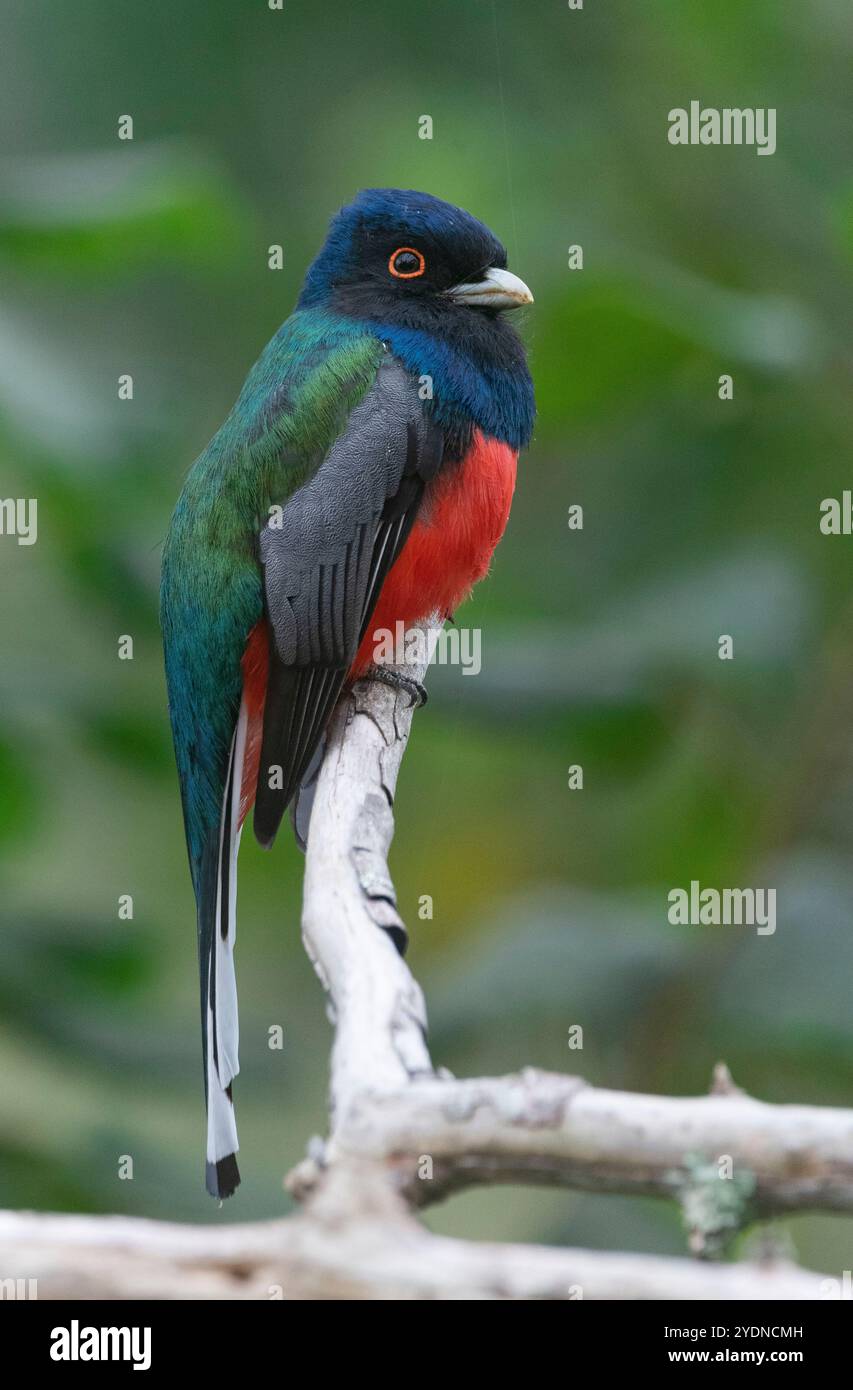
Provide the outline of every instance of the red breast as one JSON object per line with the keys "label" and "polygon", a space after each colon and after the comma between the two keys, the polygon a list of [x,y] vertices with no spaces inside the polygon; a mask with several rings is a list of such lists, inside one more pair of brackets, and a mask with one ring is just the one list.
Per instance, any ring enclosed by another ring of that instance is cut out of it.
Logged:
{"label": "red breast", "polygon": [[468,595],[473,585],[485,576],[508,519],[516,476],[517,453],[506,444],[485,436],[478,430],[466,455],[460,462],[445,469],[428,487],[420,514],[400,555],[386,578],[367,633],[349,673],[354,680],[371,662],[375,644],[374,633],[381,628],[395,633],[398,620],[407,625],[436,613],[449,617]]}

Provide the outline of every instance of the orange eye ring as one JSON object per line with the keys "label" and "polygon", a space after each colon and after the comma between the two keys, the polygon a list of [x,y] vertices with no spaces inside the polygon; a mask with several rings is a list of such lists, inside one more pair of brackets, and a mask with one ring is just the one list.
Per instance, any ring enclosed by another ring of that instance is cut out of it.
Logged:
{"label": "orange eye ring", "polygon": [[[426,267],[425,259],[422,253],[414,247],[404,246],[396,249],[389,258],[388,265],[389,273],[396,278],[407,280],[423,275]],[[404,253],[414,255],[418,261],[418,268],[410,271],[402,271],[395,268],[395,261]]]}

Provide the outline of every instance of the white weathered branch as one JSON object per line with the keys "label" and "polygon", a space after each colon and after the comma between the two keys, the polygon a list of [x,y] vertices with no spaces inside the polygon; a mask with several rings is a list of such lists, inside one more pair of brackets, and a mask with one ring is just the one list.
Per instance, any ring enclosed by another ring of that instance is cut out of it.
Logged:
{"label": "white weathered branch", "polygon": [[0,1278],[36,1280],[39,1299],[187,1299],[570,1300],[574,1299],[723,1300],[771,1299],[816,1300],[825,1295],[821,1278],[782,1263],[715,1265],[691,1260],[461,1241],[428,1234],[403,1212],[390,1213],[365,1201],[360,1187],[361,1216],[354,1216],[351,1195],[339,1193],[322,1208],[287,1220],[249,1225],[201,1228],[125,1218],[0,1213]]}
{"label": "white weathered branch", "polygon": [[[306,855],[302,928],[305,947],[329,996],[335,1027],[331,1066],[332,1134],[344,1123],[351,1101],[363,1095],[399,1090],[414,1076],[433,1071],[424,1039],[426,1016],[422,992],[398,953],[392,938],[405,939],[386,859],[393,834],[393,797],[412,718],[410,696],[378,682],[360,682],[338,707],[327,740],[327,752],[317,781]],[[426,670],[425,662],[406,667],[407,676],[421,682]],[[433,641],[438,629],[431,628],[426,635]]]}
{"label": "white weathered branch", "polygon": [[[426,1046],[424,997],[395,946],[405,938],[387,865],[397,776],[412,720],[407,694],[364,681],[341,700],[316,788],[306,857],[302,937],[328,996],[335,1029],[331,1063],[330,1138],[291,1174],[287,1184],[306,1203],[298,1216],[264,1224],[199,1229],[137,1220],[0,1213],[0,1279],[37,1279],[39,1297],[243,1299],[810,1299],[825,1296],[822,1278],[783,1263],[716,1265],[690,1260],[467,1242],[431,1235],[410,1210],[476,1182],[543,1182],[591,1191],[677,1197],[686,1211],[693,1249],[710,1254],[754,1215],[789,1210],[853,1211],[853,1112],[805,1106],[769,1106],[738,1093],[720,1068],[711,1096],[670,1098],[602,1090],[573,1077],[526,1070],[515,1076],[460,1081],[434,1069]],[[423,679],[425,663],[407,667],[409,677]],[[733,1179],[718,1176],[729,1158]]]}
{"label": "white weathered branch", "polygon": [[[518,1075],[471,1080],[426,1079],[393,1094],[374,1096],[353,1108],[346,1134],[338,1136],[338,1144],[363,1156],[392,1159],[412,1199],[422,1205],[472,1183],[501,1181],[555,1184],[590,1191],[681,1197],[697,1161],[713,1166],[730,1157],[732,1171],[751,1174],[750,1206],[761,1215],[796,1209],[853,1212],[853,1111],[796,1105],[770,1105],[740,1094],[679,1098],[607,1090],[589,1086],[578,1078],[527,1069]],[[418,1179],[417,1156],[429,1154],[434,1169],[431,1182]]]}
{"label": "white weathered branch", "polygon": [[[327,1163],[342,1155],[390,1161],[409,1199],[420,1206],[473,1183],[502,1181],[558,1184],[591,1191],[683,1197],[699,1163],[714,1166],[727,1156],[751,1186],[743,1208],[761,1215],[792,1209],[853,1211],[853,1111],[803,1106],[774,1106],[746,1097],[720,1069],[711,1095],[692,1098],[657,1097],[593,1088],[577,1078],[527,1070],[515,1076],[466,1081],[434,1074],[424,1039],[425,1016],[421,991],[380,925],[400,926],[386,860],[393,832],[392,803],[412,713],[385,685],[363,682],[338,712],[319,781],[307,853],[303,929],[306,947],[327,989],[337,1023],[332,1058],[333,1121]],[[321,1174],[311,1160],[292,1175],[291,1190],[305,1194]],[[422,1178],[421,1156],[431,1159],[431,1178]],[[422,680],[423,665],[408,672]]]}

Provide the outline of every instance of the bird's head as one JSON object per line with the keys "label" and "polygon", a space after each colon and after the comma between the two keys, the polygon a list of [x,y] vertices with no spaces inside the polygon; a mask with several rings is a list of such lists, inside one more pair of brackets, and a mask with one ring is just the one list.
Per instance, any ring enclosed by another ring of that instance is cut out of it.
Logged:
{"label": "bird's head", "polygon": [[333,218],[324,246],[307,273],[299,307],[325,306],[353,317],[406,326],[437,326],[448,313],[456,315],[474,312],[491,315],[532,302],[532,294],[522,280],[507,270],[506,249],[483,223],[460,208],[426,193],[391,189],[365,189]]}

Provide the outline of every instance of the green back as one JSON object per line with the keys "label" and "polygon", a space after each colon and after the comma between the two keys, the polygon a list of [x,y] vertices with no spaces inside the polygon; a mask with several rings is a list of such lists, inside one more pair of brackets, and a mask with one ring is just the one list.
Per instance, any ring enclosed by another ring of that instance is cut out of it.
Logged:
{"label": "green back", "polygon": [[170,715],[182,793],[187,840],[196,887],[203,849],[218,829],[230,743],[241,695],[241,659],[248,634],[263,613],[262,580],[257,555],[257,537],[273,506],[282,504],[313,473],[346,423],[348,415],[372,384],[383,349],[380,340],[354,323],[314,310],[301,310],[286,321],[251,370],[236,403],[224,424],[191,468],[174,513],[165,544],[162,572],[161,611]]}

